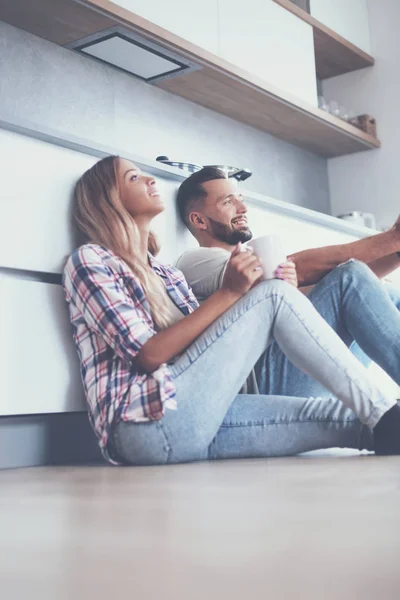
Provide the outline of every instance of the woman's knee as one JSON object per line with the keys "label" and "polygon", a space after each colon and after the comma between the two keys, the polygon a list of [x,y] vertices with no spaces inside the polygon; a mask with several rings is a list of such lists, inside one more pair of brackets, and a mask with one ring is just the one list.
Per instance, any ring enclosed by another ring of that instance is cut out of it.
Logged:
{"label": "woman's knee", "polygon": [[261,282],[251,290],[250,290],[249,294],[253,293],[258,294],[264,297],[272,296],[283,297],[291,296],[297,292],[295,287],[282,280],[278,279],[270,279],[272,280],[263,281]]}

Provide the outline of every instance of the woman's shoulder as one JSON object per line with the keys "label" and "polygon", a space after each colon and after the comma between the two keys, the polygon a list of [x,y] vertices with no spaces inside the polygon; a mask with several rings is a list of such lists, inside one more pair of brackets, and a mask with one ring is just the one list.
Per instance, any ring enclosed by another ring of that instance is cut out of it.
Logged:
{"label": "woman's shoulder", "polygon": [[71,261],[71,262],[75,264],[78,262],[84,263],[88,261],[106,261],[112,259],[116,260],[120,260],[119,258],[113,251],[102,245],[94,243],[87,243],[80,246],[73,251],[69,257],[67,263]]}
{"label": "woman's shoulder", "polygon": [[104,246],[93,243],[87,243],[80,246],[73,251],[68,258],[65,264],[64,271],[64,278],[69,275],[70,275],[83,267],[97,267],[101,266],[111,268],[117,268],[121,260],[113,251]]}

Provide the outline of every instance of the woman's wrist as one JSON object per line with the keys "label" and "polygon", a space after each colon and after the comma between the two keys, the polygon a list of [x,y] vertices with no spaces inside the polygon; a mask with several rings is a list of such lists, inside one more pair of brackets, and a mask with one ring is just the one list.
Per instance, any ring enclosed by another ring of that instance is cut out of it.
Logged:
{"label": "woman's wrist", "polygon": [[231,306],[237,302],[243,295],[242,293],[236,292],[228,288],[221,287],[214,295],[220,296],[222,298],[223,302],[227,304],[226,311]]}

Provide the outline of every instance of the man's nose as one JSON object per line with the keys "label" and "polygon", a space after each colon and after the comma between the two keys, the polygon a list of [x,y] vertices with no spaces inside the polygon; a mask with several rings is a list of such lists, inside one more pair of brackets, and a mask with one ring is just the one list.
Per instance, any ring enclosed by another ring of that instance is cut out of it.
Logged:
{"label": "man's nose", "polygon": [[247,213],[248,209],[246,205],[242,200],[238,200],[237,203],[237,209],[240,214],[244,214]]}

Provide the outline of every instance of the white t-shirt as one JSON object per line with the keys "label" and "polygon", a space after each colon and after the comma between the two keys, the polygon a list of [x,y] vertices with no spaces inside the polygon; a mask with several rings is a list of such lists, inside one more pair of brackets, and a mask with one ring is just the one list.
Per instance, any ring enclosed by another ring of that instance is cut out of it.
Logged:
{"label": "white t-shirt", "polygon": [[[221,287],[226,267],[232,254],[226,250],[219,248],[207,248],[199,247],[199,248],[187,251],[176,261],[175,266],[182,271],[189,285],[192,289],[199,302],[202,302]],[[240,393],[246,393],[259,394],[256,376],[254,370],[250,374]]]}
{"label": "white t-shirt", "polygon": [[206,248],[200,247],[195,249],[187,251],[176,261],[175,266],[182,271],[189,285],[192,289],[199,302],[202,302],[221,287],[226,267],[231,255],[229,251],[219,248]]}

